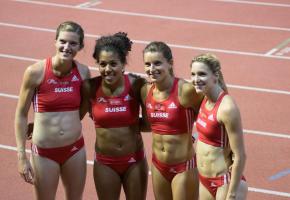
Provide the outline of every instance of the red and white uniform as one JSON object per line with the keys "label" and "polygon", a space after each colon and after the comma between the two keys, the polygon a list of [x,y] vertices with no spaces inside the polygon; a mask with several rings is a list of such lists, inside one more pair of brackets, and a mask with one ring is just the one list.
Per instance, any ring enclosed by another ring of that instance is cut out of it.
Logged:
{"label": "red and white uniform", "polygon": [[192,132],[194,116],[194,112],[192,108],[186,108],[182,106],[179,102],[178,97],[178,83],[179,79],[175,78],[172,89],[167,99],[162,101],[155,101],[153,95],[153,91],[155,87],[154,85],[151,87],[146,99],[146,107],[148,119],[150,121],[153,132],[159,134],[177,134],[190,133]]}
{"label": "red and white uniform", "polygon": [[124,176],[124,175],[131,166],[144,159],[146,158],[145,153],[143,149],[142,150],[123,156],[118,156],[120,157],[114,156],[103,155],[96,152],[95,155],[95,162],[98,162],[109,167],[119,174],[120,176]]}
{"label": "red and white uniform", "polygon": [[[229,184],[231,179],[231,172],[227,172],[227,173],[218,177],[205,177],[199,174],[199,178],[200,182],[204,185],[214,198],[216,197],[216,195],[218,188],[223,186],[224,185]],[[246,181],[246,179],[243,175],[241,178],[241,180]]]}
{"label": "red and white uniform", "polygon": [[156,155],[153,152],[152,158],[152,162],[153,164],[159,171],[168,181],[168,182],[172,182],[173,178],[178,174],[183,172],[186,171],[196,168],[196,156],[194,155],[192,159],[181,163],[175,164],[171,164],[163,163],[157,159]]}
{"label": "red and white uniform", "polygon": [[92,111],[92,115],[96,128],[106,128],[123,127],[127,127],[135,124],[139,122],[139,105],[138,101],[134,95],[131,85],[129,81],[128,75],[125,75],[125,87],[123,92],[118,96],[111,97],[104,94],[101,85],[102,78],[97,76],[96,81],[96,91],[95,98],[91,99]]}
{"label": "red and white uniform", "polygon": [[81,96],[80,92],[82,83],[82,79],[75,63],[74,63],[70,74],[64,77],[58,77],[53,74],[52,63],[51,57],[46,60],[46,62],[44,78],[39,86],[36,90],[33,99],[33,107],[35,112],[57,112],[78,110],[80,105],[81,100]]}
{"label": "red and white uniform", "polygon": [[32,154],[37,155],[48,158],[48,159],[52,160],[61,165],[63,164],[75,154],[79,151],[85,146],[83,137],[80,137],[78,140],[71,144],[66,146],[53,148],[43,148],[38,146],[34,144],[31,145],[31,148]]}
{"label": "red and white uniform", "polygon": [[198,134],[198,139],[204,143],[218,147],[227,147],[229,144],[228,138],[224,125],[219,123],[217,119],[217,112],[220,104],[223,98],[223,97],[228,94],[224,92],[218,97],[217,101],[214,106],[212,110],[207,110],[205,106],[208,99],[204,98],[200,108],[196,123],[196,127]]}

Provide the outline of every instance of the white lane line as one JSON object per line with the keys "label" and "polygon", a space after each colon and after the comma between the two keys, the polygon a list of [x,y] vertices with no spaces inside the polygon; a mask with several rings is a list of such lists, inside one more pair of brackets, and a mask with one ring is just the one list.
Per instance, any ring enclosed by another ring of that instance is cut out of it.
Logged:
{"label": "white lane line", "polygon": [[16,28],[25,29],[38,31],[49,32],[56,32],[55,30],[51,29],[43,28],[39,27],[22,25],[18,24],[14,24],[2,22],[0,22],[0,25],[3,26],[11,27]]}
{"label": "white lane line", "polygon": [[106,9],[90,8],[85,8],[81,7],[81,8],[68,5],[64,4],[51,3],[39,1],[23,0],[12,0],[14,1],[24,3],[35,4],[48,6],[61,7],[65,8],[78,9],[91,11],[108,13],[115,14],[125,15],[130,16],[134,16],[151,18],[167,20],[179,21],[195,23],[210,24],[216,25],[231,26],[247,28],[258,29],[270,30],[281,31],[285,31],[290,32],[290,28],[278,27],[268,26],[254,25],[237,23],[233,23],[217,21],[209,20],[202,20],[189,18],[175,17],[166,16],[149,14],[143,13],[129,12]]}
{"label": "white lane line", "polygon": [[276,48],[274,48],[265,53],[266,57],[267,56],[271,55],[275,52],[279,50]]}
{"label": "white lane line", "polygon": [[281,94],[290,95],[290,91],[279,90],[269,89],[255,87],[249,86],[244,86],[229,84],[225,84],[228,86],[226,87],[232,88],[246,90],[248,90],[260,92],[272,93]]}
{"label": "white lane line", "polygon": [[[259,92],[273,93],[276,94],[290,95],[290,91],[278,90],[262,88],[246,86],[236,85],[231,84],[227,84],[227,87],[236,89],[247,90]],[[5,58],[21,60],[28,61],[36,62],[40,60],[38,59],[37,59],[25,57],[18,56],[6,54],[1,54],[0,52],[0,57]],[[139,73],[133,72],[132,73],[139,75],[143,77],[145,77],[147,76],[143,73]],[[93,71],[98,71],[96,67],[93,67],[89,66],[89,69]],[[187,81],[189,81],[188,79]]]}
{"label": "white lane line", "polygon": [[[264,189],[252,187],[249,187],[249,191],[260,193],[273,195],[275,196],[290,197],[290,193],[283,192],[271,190]],[[17,148],[13,146],[5,145],[0,144],[0,148],[3,149],[8,150],[17,151]],[[87,160],[87,164],[89,165],[93,165],[94,161],[92,160]],[[31,150],[27,149],[26,150],[27,153],[31,153]],[[148,173],[149,177],[151,175],[151,171],[149,171]]]}
{"label": "white lane line", "polygon": [[[290,133],[277,133],[261,131],[251,130],[247,129],[243,129],[243,132],[246,134],[250,134],[264,136],[275,137],[279,138],[290,139]],[[0,97],[12,98],[13,99],[18,99],[19,97],[15,95],[4,93],[0,93]]]}
{"label": "white lane line", "polygon": [[1,54],[0,52],[0,57],[4,58],[13,59],[24,61],[26,61],[37,62],[41,60],[39,59],[37,59],[25,57],[12,55],[8,54]]}
{"label": "white lane line", "polygon": [[18,99],[19,97],[19,96],[5,93],[0,93],[1,98],[2,97],[5,97],[14,99]]}
{"label": "white lane line", "polygon": [[[280,43],[275,47],[266,53],[266,55],[270,55],[276,53],[274,52],[280,51],[274,55],[278,55],[282,56],[281,55],[283,56],[284,52],[283,54],[283,50],[285,50],[284,47],[288,48],[286,47],[288,46],[290,42],[290,38],[289,38],[285,40]],[[290,52],[285,52],[285,54],[287,54]]]}
{"label": "white lane line", "polygon": [[257,188],[251,187],[249,187],[248,190],[254,192],[268,194],[278,196],[286,197],[290,197],[290,193],[276,191],[264,189]]}
{"label": "white lane line", "polygon": [[287,139],[290,139],[290,133],[286,134],[288,133],[274,133],[270,132],[258,131],[253,130],[243,129],[243,132],[247,134],[260,135],[264,136],[275,137]]}
{"label": "white lane line", "polygon": [[212,1],[217,1],[231,3],[249,4],[256,5],[270,6],[275,7],[289,7],[290,9],[290,4],[273,3],[263,2],[252,1],[248,1],[242,0],[244,1],[238,0],[214,0]]}
{"label": "white lane line", "polygon": [[101,1],[99,0],[92,0],[87,2],[85,2],[77,5],[74,7],[81,8],[86,8],[101,4]]}
{"label": "white lane line", "polygon": [[[229,54],[238,55],[249,56],[262,57],[266,58],[283,59],[290,60],[290,57],[284,56],[271,55],[267,55],[260,53],[246,52],[229,50],[219,49],[209,48],[197,47],[185,45],[171,44],[167,44],[171,47],[176,48],[186,49],[204,51],[211,52],[215,52]],[[38,27],[21,25],[8,23],[2,22],[0,22],[0,26],[4,26],[16,28],[32,30],[48,32],[54,32],[56,31],[52,29],[42,28]],[[135,40],[132,39],[133,42],[139,44],[147,44],[151,41]],[[85,34],[86,37],[92,38],[96,39],[96,38],[100,37],[100,35],[90,34]]]}

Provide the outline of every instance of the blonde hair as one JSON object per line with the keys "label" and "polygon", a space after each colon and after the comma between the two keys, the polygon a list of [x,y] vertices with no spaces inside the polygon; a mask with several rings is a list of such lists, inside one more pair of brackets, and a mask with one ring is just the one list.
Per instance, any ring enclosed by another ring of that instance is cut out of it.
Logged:
{"label": "blonde hair", "polygon": [[191,63],[191,67],[194,62],[198,62],[203,63],[209,67],[209,68],[212,72],[214,74],[218,77],[218,82],[221,88],[226,92],[228,92],[228,90],[224,80],[223,75],[221,71],[221,66],[219,61],[217,57],[213,54],[209,53],[204,53],[206,54],[201,54],[193,58],[193,59]]}

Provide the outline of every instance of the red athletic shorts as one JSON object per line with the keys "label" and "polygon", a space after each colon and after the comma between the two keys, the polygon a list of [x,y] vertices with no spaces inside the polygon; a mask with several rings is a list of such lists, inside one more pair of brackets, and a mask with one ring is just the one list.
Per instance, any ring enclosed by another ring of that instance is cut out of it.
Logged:
{"label": "red athletic shorts", "polygon": [[48,158],[60,164],[61,165],[65,163],[65,162],[82,148],[84,147],[84,138],[82,137],[75,142],[73,144],[62,147],[52,148],[41,148],[34,144],[31,145],[31,150],[34,155],[37,155]]}
{"label": "red athletic shorts", "polygon": [[[230,180],[230,176],[231,176],[230,172],[227,173],[221,176],[217,177],[210,178],[206,177],[205,177],[199,174],[199,179],[200,181],[207,189],[212,195],[214,197],[216,197],[216,193],[218,188],[226,184],[229,184]],[[246,180],[244,176],[242,176],[241,180],[247,181]]]}
{"label": "red athletic shorts", "polygon": [[143,150],[143,149],[139,151],[125,156],[120,157],[103,155],[96,153],[95,154],[95,162],[98,162],[111,168],[121,176],[125,174],[129,167],[145,158],[145,154]]}
{"label": "red athletic shorts", "polygon": [[196,167],[196,156],[195,156],[190,160],[186,161],[182,163],[176,164],[171,165],[164,163],[161,162],[157,159],[155,154],[153,154],[152,157],[152,162],[154,165],[166,179],[170,182],[171,182],[175,175],[194,168]]}

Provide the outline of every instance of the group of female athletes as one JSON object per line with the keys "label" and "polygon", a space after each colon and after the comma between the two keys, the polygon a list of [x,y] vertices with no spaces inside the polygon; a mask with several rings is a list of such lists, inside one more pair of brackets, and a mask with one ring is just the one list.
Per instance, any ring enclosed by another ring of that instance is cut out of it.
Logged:
{"label": "group of female athletes", "polygon": [[[84,32],[81,26],[75,22],[67,21],[58,26],[55,39],[56,54],[30,66],[25,71],[15,115],[15,131],[18,154],[18,171],[26,182],[33,184],[35,198],[42,200],[54,200],[60,177],[64,185],[66,200],[81,200],[84,191],[86,175],[86,154],[81,122],[87,112],[94,123],[96,136],[93,174],[98,200],[119,200],[122,187],[127,200],[146,200],[148,176],[148,167],[141,132],[152,132],[152,162],[151,171],[154,195],[156,200],[217,200],[246,199],[247,191],[247,183],[243,175],[246,159],[240,112],[233,98],[229,95],[222,75],[220,62],[215,55],[208,53],[194,57],[190,63],[191,82],[186,81],[174,75],[174,61],[170,47],[165,42],[155,41],[148,44],[143,51],[144,70],[148,78],[144,78],[124,71],[132,42],[124,32],[103,36],[96,40],[93,55],[100,75],[91,79],[88,67],[76,61],[75,56],[84,46]],[[25,151],[27,136],[32,130],[31,155],[29,160]],[[28,113],[32,102],[34,113],[33,129],[28,125]],[[194,123],[198,134],[196,142],[192,135]]]}

